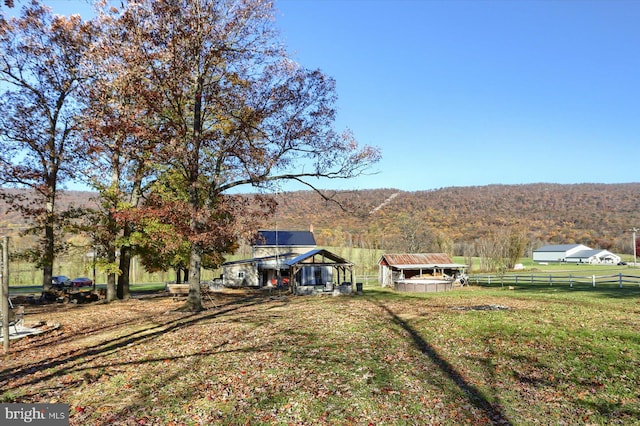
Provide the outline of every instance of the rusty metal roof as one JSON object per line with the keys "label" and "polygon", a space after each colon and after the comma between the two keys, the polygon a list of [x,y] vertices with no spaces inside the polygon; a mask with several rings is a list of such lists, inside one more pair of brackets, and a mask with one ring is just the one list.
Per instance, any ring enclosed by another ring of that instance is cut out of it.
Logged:
{"label": "rusty metal roof", "polygon": [[447,254],[443,253],[419,253],[415,254],[383,254],[378,263],[380,264],[387,265],[399,268],[408,267],[415,267],[454,266],[461,267],[466,265],[455,264]]}

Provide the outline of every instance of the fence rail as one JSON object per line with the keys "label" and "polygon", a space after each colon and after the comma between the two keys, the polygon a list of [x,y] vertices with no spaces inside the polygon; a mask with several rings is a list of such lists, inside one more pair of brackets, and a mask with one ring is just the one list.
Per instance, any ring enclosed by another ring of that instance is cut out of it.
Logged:
{"label": "fence rail", "polygon": [[620,288],[633,286],[640,287],[640,276],[621,274],[604,275],[542,274],[507,274],[503,275],[477,274],[470,276],[470,281],[472,284],[493,286],[494,285],[507,285],[511,286],[524,285],[543,285],[554,286],[568,285],[569,287],[578,286],[590,286],[594,287],[601,286],[616,286]]}

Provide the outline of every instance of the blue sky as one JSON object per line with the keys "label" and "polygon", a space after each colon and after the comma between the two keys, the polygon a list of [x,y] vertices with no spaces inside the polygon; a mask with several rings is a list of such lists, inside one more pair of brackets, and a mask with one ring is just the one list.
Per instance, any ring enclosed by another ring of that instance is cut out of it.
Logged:
{"label": "blue sky", "polygon": [[318,67],[337,80],[339,103],[339,126],[351,128],[360,142],[382,147],[383,157],[378,175],[357,181],[357,187],[393,187],[409,191],[454,186],[543,182],[566,183],[595,182],[613,183],[639,181],[637,166],[640,155],[640,1],[540,1],[314,0],[278,0],[278,21],[285,41],[299,62],[309,67]]}
{"label": "blue sky", "polygon": [[[323,186],[342,189],[393,188],[411,191],[456,186],[544,182],[561,183],[601,182],[606,183],[639,182],[637,167],[640,151],[640,0],[493,1],[453,0],[276,0],[276,24],[293,58],[307,68],[317,68],[336,79],[339,98],[337,129],[350,128],[361,143],[380,147],[383,157],[374,175],[344,182],[330,182]],[[56,11],[67,15],[83,1],[45,0]]]}

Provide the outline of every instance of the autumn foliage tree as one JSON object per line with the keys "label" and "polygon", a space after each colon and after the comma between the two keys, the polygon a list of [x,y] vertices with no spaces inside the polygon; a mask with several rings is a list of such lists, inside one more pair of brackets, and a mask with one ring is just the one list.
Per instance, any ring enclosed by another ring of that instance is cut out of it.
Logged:
{"label": "autumn foliage tree", "polygon": [[[143,205],[134,212],[135,216],[128,220],[137,225],[132,240],[136,245],[143,266],[149,271],[165,271],[172,268],[176,273],[176,282],[180,283],[182,279],[181,272],[189,272],[191,251],[189,210],[186,197],[177,197],[175,191],[183,186],[160,187],[160,180]],[[213,269],[220,267],[226,253],[236,252],[239,239],[246,238],[257,228],[259,222],[272,212],[275,205],[272,198],[257,194],[248,198],[244,196],[220,195],[214,208],[203,211],[200,219],[205,230],[200,234],[200,238],[207,241],[202,254],[202,268]]]}
{"label": "autumn foliage tree", "polygon": [[54,255],[61,247],[58,238],[66,214],[57,210],[57,195],[62,185],[74,176],[74,168],[79,162],[77,155],[78,131],[79,89],[83,83],[80,67],[92,34],[92,26],[82,22],[79,16],[65,17],[52,15],[50,9],[34,1],[25,7],[20,18],[0,19],[0,121],[0,183],[5,187],[30,188],[30,197],[19,199],[12,193],[12,206],[19,209],[24,216],[31,219],[31,232],[41,236],[38,248],[33,253],[33,258],[43,270],[43,287],[46,291],[51,285]]}
{"label": "autumn foliage tree", "polygon": [[[336,95],[334,81],[318,71],[304,69],[290,60],[278,42],[273,25],[272,3],[258,0],[199,0],[186,2],[175,0],[130,1],[122,11],[112,11],[117,17],[112,23],[129,36],[121,47],[137,52],[135,73],[147,76],[138,100],[151,108],[147,112],[153,119],[153,126],[162,137],[162,146],[153,161],[160,173],[180,174],[179,187],[173,187],[174,199],[161,198],[169,210],[180,208],[188,219],[188,227],[173,223],[189,243],[190,294],[185,309],[201,310],[200,289],[200,272],[205,252],[214,246],[223,251],[226,240],[221,244],[220,233],[241,224],[231,219],[223,228],[219,220],[227,215],[232,218],[243,214],[241,210],[227,211],[225,194],[232,189],[244,185],[265,188],[277,180],[295,180],[313,187],[312,178],[346,178],[357,176],[378,159],[378,151],[369,147],[360,147],[349,133],[337,133],[333,128]],[[170,194],[166,185],[155,188]]]}
{"label": "autumn foliage tree", "polygon": [[108,272],[107,287],[107,300],[129,298],[129,275],[131,260],[135,253],[134,220],[138,217],[135,213],[143,200],[143,193],[148,191],[147,185],[154,180],[159,160],[155,155],[163,141],[154,114],[155,96],[148,84],[150,77],[140,65],[142,53],[138,49],[128,47],[126,29],[117,24],[117,17],[104,10],[93,22],[100,33],[93,41],[85,62],[84,72],[92,83],[85,86],[86,106],[82,113],[83,157],[89,166],[85,174],[86,182],[98,192],[101,208],[91,218],[99,237],[96,241],[101,253],[103,268]]}

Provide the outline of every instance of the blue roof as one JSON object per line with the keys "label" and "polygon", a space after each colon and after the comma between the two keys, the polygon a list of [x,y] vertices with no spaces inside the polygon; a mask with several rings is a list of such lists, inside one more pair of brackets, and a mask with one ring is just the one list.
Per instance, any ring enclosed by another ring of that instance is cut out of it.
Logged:
{"label": "blue roof", "polygon": [[254,241],[254,246],[315,246],[316,242],[313,233],[309,231],[290,231],[260,230]]}

